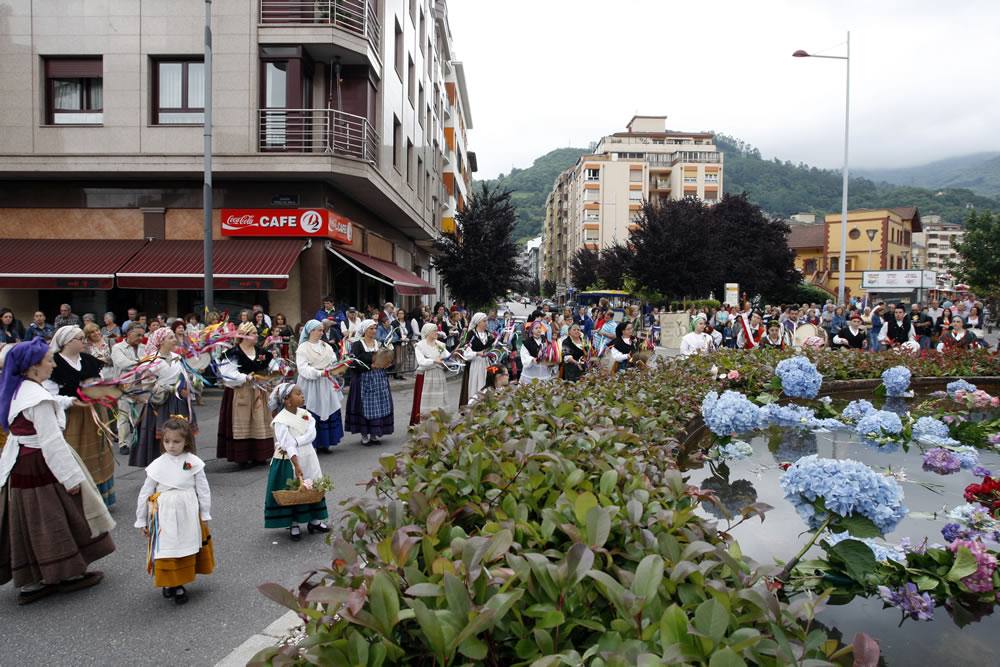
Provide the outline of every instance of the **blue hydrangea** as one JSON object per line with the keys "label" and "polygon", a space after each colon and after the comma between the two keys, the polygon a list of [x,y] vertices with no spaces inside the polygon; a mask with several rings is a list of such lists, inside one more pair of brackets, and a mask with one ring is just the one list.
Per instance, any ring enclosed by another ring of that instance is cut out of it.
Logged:
{"label": "blue hydrangea", "polygon": [[979,453],[974,447],[968,446],[958,446],[952,448],[953,453],[959,458],[961,464],[961,468],[969,470],[976,468],[979,464]]}
{"label": "blue hydrangea", "polygon": [[912,433],[913,439],[918,440],[927,435],[931,435],[943,438],[949,437],[949,427],[942,421],[932,417],[925,416],[917,419],[912,428]]}
{"label": "blue hydrangea", "polygon": [[942,437],[930,434],[925,434],[917,438],[913,439],[923,445],[930,447],[943,448],[952,448],[960,445],[959,441],[949,437]]}
{"label": "blue hydrangea", "polygon": [[850,402],[844,409],[841,414],[844,419],[851,422],[856,422],[869,413],[877,410],[870,401],[863,399],[859,399]]}
{"label": "blue hydrangea", "polygon": [[810,424],[810,428],[814,430],[820,430],[833,431],[844,430],[849,428],[846,424],[841,421],[834,418],[824,418],[820,419],[813,419]]}
{"label": "blue hydrangea", "polygon": [[911,372],[906,366],[897,366],[885,370],[882,374],[883,383],[886,389],[887,396],[894,397],[901,397],[905,395],[909,387],[911,376]]}
{"label": "blue hydrangea", "polygon": [[724,436],[752,431],[762,427],[764,423],[759,408],[740,392],[727,390],[720,397],[714,390],[705,395],[702,405],[702,415],[705,423],[711,431],[717,435]]}
{"label": "blue hydrangea", "polygon": [[855,427],[856,432],[868,440],[877,442],[884,441],[893,441],[902,433],[903,427],[900,417],[897,413],[881,410],[877,410],[867,414],[858,421]]}
{"label": "blue hydrangea", "polygon": [[862,538],[851,536],[847,530],[839,533],[830,532],[823,540],[830,546],[834,546],[840,542],[849,539],[853,539],[862,542],[870,548],[874,555],[877,561],[884,562],[890,560],[905,564],[907,563],[905,551],[901,547],[879,543],[873,538]]}
{"label": "blue hydrangea", "polygon": [[808,428],[815,418],[815,414],[813,409],[807,407],[795,405],[780,405],[775,403],[771,403],[761,408],[761,417],[769,424],[781,427],[789,427]]}
{"label": "blue hydrangea", "polygon": [[750,444],[741,440],[735,440],[723,445],[716,445],[711,455],[713,458],[724,461],[737,461],[752,457],[754,450]]}
{"label": "blue hydrangea", "polygon": [[968,382],[962,378],[958,380],[954,381],[947,384],[946,388],[947,394],[953,398],[957,391],[964,391],[967,393],[972,393],[977,390],[977,386]]}
{"label": "blue hydrangea", "polygon": [[[853,460],[822,459],[814,454],[800,459],[786,470],[780,481],[786,497],[795,507],[798,513],[811,529],[815,530],[826,520],[828,511],[845,518],[855,514],[868,518],[882,534],[890,533],[907,514],[907,510],[903,503],[903,491],[896,480],[879,474],[864,464]],[[821,498],[827,511],[818,510],[815,503]]]}
{"label": "blue hydrangea", "polygon": [[796,356],[780,361],[777,365],[775,371],[776,376],[780,378],[783,392],[788,396],[794,398],[815,398],[822,384],[822,376],[811,362],[805,356]]}

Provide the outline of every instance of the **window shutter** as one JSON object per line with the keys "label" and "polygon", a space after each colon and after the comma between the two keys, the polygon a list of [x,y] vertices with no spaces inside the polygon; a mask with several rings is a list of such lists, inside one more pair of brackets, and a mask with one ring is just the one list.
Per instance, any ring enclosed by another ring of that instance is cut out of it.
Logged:
{"label": "window shutter", "polygon": [[45,62],[46,76],[50,78],[103,78],[102,58],[97,56],[92,58],[46,58]]}

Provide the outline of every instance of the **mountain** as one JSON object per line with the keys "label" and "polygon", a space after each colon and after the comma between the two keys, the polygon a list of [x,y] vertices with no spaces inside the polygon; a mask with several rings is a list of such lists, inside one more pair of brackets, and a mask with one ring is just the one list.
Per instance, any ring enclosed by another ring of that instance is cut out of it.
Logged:
{"label": "mountain", "polygon": [[512,191],[512,199],[517,211],[518,220],[515,235],[519,241],[541,235],[545,216],[545,203],[557,176],[563,171],[576,163],[579,157],[590,152],[585,148],[560,148],[552,151],[536,159],[532,165],[525,169],[513,168],[508,175],[501,174],[498,178],[487,182],[491,184],[499,184]]}
{"label": "mountain", "polygon": [[914,167],[887,169],[856,169],[852,172],[877,182],[931,188],[967,188],[978,194],[995,197],[1000,196],[1000,152],[983,152],[945,159]]}

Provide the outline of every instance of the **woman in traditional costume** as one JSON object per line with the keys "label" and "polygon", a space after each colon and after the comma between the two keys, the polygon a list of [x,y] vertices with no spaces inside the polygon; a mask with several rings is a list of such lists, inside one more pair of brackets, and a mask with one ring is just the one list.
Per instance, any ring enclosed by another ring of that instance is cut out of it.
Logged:
{"label": "woman in traditional costume", "polygon": [[66,409],[67,414],[64,437],[81,457],[108,507],[115,503],[114,480],[115,462],[111,446],[102,435],[90,407],[76,401],[78,388],[83,380],[99,378],[104,367],[103,363],[96,358],[82,351],[85,344],[83,331],[77,326],[65,326],[56,331],[49,348],[54,354],[55,368],[45,386],[51,392],[58,395],[60,404]]}
{"label": "woman in traditional costume", "polygon": [[55,367],[53,355],[44,339],[39,338],[30,342],[18,344],[7,354],[0,389],[0,426],[10,434],[0,457],[0,585],[10,581],[18,588],[17,603],[22,606],[54,593],[78,590],[98,584],[104,575],[98,571],[87,572],[89,564],[113,552],[115,548],[109,533],[115,525],[97,488],[81,458],[64,438],[65,415],[62,404],[41,385],[48,380]]}
{"label": "woman in traditional costume", "polygon": [[138,496],[135,527],[142,529],[147,538],[147,570],[154,578],[154,585],[162,589],[163,596],[182,606],[188,599],[184,585],[193,582],[197,574],[208,575],[214,570],[214,549],[206,522],[211,520],[211,492],[204,470],[205,464],[195,453],[194,435],[188,422],[176,416],[163,424],[161,442],[165,452],[145,468],[146,478]]}
{"label": "woman in traditional costume", "polygon": [[389,340],[393,345],[394,358],[393,365],[393,371],[397,379],[401,379],[403,374],[413,372],[415,368],[415,357],[410,332],[410,326],[407,320],[406,311],[401,308],[395,312],[396,318],[392,323],[391,335]]}
{"label": "woman in traditional costume", "polygon": [[360,434],[362,445],[379,444],[380,438],[393,432],[394,428],[393,403],[388,379],[384,369],[373,367],[375,354],[379,349],[379,344],[375,337],[376,325],[375,320],[367,319],[358,324],[359,339],[351,345],[351,356],[359,362],[352,370],[345,425],[346,431]]}
{"label": "woman in traditional costume", "polygon": [[416,371],[413,402],[410,421],[411,425],[419,424],[422,417],[428,415],[435,410],[447,410],[446,376],[444,370],[444,361],[450,356],[444,343],[439,340],[437,326],[432,323],[426,323],[421,330],[423,337],[414,347],[416,363]]}
{"label": "woman in traditional costume", "polygon": [[785,349],[791,345],[787,331],[778,320],[770,320],[767,326],[767,332],[760,342],[759,349]]}
{"label": "woman in traditional costume", "polygon": [[463,354],[466,364],[463,374],[462,387],[459,400],[460,409],[468,403],[470,398],[485,386],[487,369],[490,364],[486,356],[493,344],[493,338],[487,329],[488,325],[487,316],[484,312],[476,312],[470,321],[470,328]]}
{"label": "woman in traditional costume", "polygon": [[712,336],[705,331],[707,322],[706,317],[702,316],[696,318],[694,331],[690,332],[681,338],[680,350],[681,356],[689,356],[697,354],[705,354],[713,350],[714,344]]}
{"label": "woman in traditional costume", "polygon": [[631,321],[626,320],[617,325],[615,338],[612,342],[610,348],[610,352],[613,363],[612,371],[623,371],[629,368],[634,354],[639,351],[639,346],[638,341],[634,336],[634,331]]}
{"label": "woman in traditional costume", "polygon": [[317,424],[313,414],[302,407],[307,400],[300,388],[291,383],[282,383],[271,392],[269,404],[275,414],[272,423],[275,435],[275,447],[269,470],[266,490],[264,516],[266,528],[287,528],[292,542],[301,540],[301,524],[307,524],[308,533],[327,533],[331,531],[324,521],[329,517],[325,498],[313,503],[292,505],[280,505],[274,500],[273,492],[287,490],[289,481],[296,480],[306,484],[320,479],[323,475],[313,444],[317,437]]}
{"label": "woman in traditional costume", "polygon": [[142,373],[154,380],[141,415],[138,439],[129,456],[129,466],[146,468],[163,453],[160,444],[163,425],[174,415],[179,415],[188,420],[193,434],[198,435],[197,419],[193,406],[192,383],[183,366],[181,357],[174,350],[177,343],[175,335],[168,328],[161,328],[151,333],[145,349],[146,356],[138,367]]}
{"label": "woman in traditional costume", "polygon": [[959,317],[955,317],[951,322],[950,329],[941,334],[938,350],[942,351],[954,349],[968,349],[976,346],[977,342],[976,336],[966,329],[964,321]]}
{"label": "woman in traditional costume", "polygon": [[255,324],[243,322],[238,329],[239,343],[226,352],[219,367],[221,378],[225,387],[219,414],[216,457],[240,464],[265,463],[270,460],[274,446],[267,401],[267,392],[255,383],[258,376],[269,374],[269,354],[257,346],[259,338]]}
{"label": "woman in traditional costume", "polygon": [[761,315],[758,311],[754,311],[749,317],[744,313],[737,316],[736,321],[737,330],[736,339],[736,345],[738,349],[748,350],[759,348],[762,339],[766,334],[767,329],[763,323]]}
{"label": "woman in traditional costume", "polygon": [[561,342],[562,352],[561,361],[562,379],[566,381],[575,382],[586,372],[591,350],[590,344],[583,335],[580,325],[574,323],[569,328],[568,334]]}
{"label": "woman in traditional costume", "polygon": [[344,434],[342,415],[342,395],[340,384],[330,375],[330,369],[338,360],[336,351],[330,344],[323,340],[324,324],[317,320],[310,320],[303,327],[304,339],[300,342],[296,352],[296,365],[298,373],[297,384],[304,397],[304,405],[315,421],[316,436],[311,444],[319,451],[329,452],[332,447],[338,445]]}
{"label": "woman in traditional costume", "polygon": [[548,344],[545,333],[546,327],[542,321],[536,320],[531,323],[530,336],[526,337],[520,351],[520,359],[522,364],[521,383],[526,384],[538,381],[547,381],[552,379],[551,364],[542,358]]}
{"label": "woman in traditional costume", "polygon": [[847,325],[843,327],[833,336],[832,341],[834,347],[838,347],[861,350],[867,347],[868,339],[868,335],[862,326],[862,316],[858,311],[854,311]]}

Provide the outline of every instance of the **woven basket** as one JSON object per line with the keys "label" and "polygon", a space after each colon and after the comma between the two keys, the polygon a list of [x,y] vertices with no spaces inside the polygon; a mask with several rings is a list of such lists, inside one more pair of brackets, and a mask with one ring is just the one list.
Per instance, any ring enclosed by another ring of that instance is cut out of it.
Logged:
{"label": "woven basket", "polygon": [[282,506],[289,506],[309,504],[315,503],[320,501],[324,498],[325,492],[314,489],[299,489],[297,490],[289,490],[273,491],[272,495],[276,503]]}

